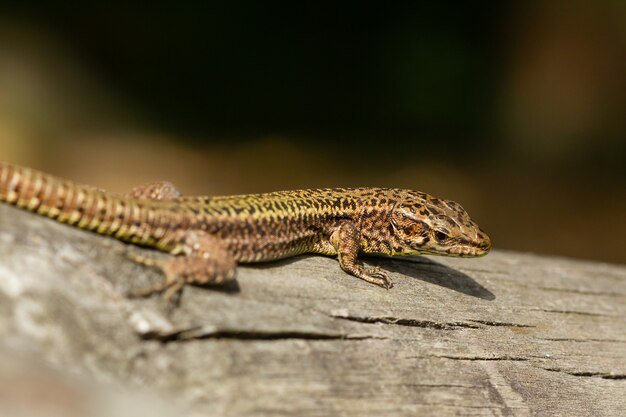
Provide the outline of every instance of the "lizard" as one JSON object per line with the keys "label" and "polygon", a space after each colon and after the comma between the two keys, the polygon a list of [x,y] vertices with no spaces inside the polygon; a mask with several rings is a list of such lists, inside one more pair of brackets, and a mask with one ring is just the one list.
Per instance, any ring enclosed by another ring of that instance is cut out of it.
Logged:
{"label": "lizard", "polygon": [[228,196],[183,196],[171,183],[163,181],[136,187],[125,195],[118,195],[90,186],[82,185],[32,169],[0,161],[0,201],[72,226],[113,237],[123,242],[156,249],[171,254],[167,259],[155,259],[142,256],[130,256],[134,261],[160,269],[165,277],[157,284],[129,292],[130,296],[139,297],[161,292],[168,301],[179,295],[186,284],[221,284],[234,280],[237,264],[270,261],[306,253],[335,256],[344,272],[389,290],[393,284],[387,272],[378,267],[363,265],[360,254],[380,254],[390,256],[425,254],[466,257],[485,256],[491,249],[491,239],[470,217],[460,204],[450,200],[440,199],[419,191],[395,188],[327,188]]}

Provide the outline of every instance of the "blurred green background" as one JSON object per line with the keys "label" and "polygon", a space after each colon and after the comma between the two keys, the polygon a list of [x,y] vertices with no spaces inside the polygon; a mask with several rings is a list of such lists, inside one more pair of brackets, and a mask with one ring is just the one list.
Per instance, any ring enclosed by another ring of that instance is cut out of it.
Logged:
{"label": "blurred green background", "polygon": [[188,194],[228,194],[330,186],[381,186],[413,188],[460,202],[491,235],[495,247],[626,263],[626,1],[441,2],[261,2],[248,0],[235,2],[147,2],[143,4],[86,1],[75,3],[2,2],[0,9],[0,159],[19,163],[121,193],[142,182],[169,178]]}

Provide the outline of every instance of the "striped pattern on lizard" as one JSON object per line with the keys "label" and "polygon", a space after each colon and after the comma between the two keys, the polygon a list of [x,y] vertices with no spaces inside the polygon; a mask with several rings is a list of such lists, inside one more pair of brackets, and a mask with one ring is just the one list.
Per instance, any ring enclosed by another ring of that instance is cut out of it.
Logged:
{"label": "striped pattern on lizard", "polygon": [[490,239],[459,204],[453,201],[436,198],[418,191],[390,188],[352,188],[318,189],[217,197],[183,197],[170,183],[160,182],[137,187],[125,196],[118,196],[93,187],[81,185],[30,169],[0,161],[0,200],[57,221],[134,244],[151,247],[172,254],[171,258],[162,260],[134,257],[135,261],[160,268],[166,277],[159,284],[130,293],[136,297],[164,291],[167,300],[179,294],[185,284],[218,284],[234,279],[237,263],[262,262],[308,253],[336,256],[342,269],[349,274],[384,288],[392,288],[392,283],[386,272],[376,267],[365,266],[359,259],[360,254],[381,254],[391,256],[430,254],[449,256],[475,257],[487,254],[491,247]]}

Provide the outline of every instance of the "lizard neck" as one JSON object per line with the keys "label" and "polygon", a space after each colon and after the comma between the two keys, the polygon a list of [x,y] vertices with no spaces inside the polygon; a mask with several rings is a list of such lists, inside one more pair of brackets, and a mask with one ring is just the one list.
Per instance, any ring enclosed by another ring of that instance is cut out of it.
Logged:
{"label": "lizard neck", "polygon": [[364,189],[361,196],[361,204],[359,212],[357,225],[361,238],[362,250],[364,253],[377,254],[392,255],[400,248],[394,248],[393,243],[395,240],[393,233],[390,227],[390,218],[394,208],[402,201],[402,190],[394,189],[375,188],[373,189]]}

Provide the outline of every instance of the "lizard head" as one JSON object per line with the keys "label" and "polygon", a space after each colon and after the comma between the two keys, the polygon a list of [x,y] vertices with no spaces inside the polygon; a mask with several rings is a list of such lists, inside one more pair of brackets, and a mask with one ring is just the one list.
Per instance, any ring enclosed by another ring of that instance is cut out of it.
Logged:
{"label": "lizard head", "polygon": [[475,222],[471,220],[467,212],[457,203],[453,201],[438,199],[423,193],[409,192],[408,197],[398,203],[392,211],[390,219],[390,229],[395,241],[394,254],[399,255],[428,254],[467,257],[474,257],[486,255],[492,246],[489,237]]}

